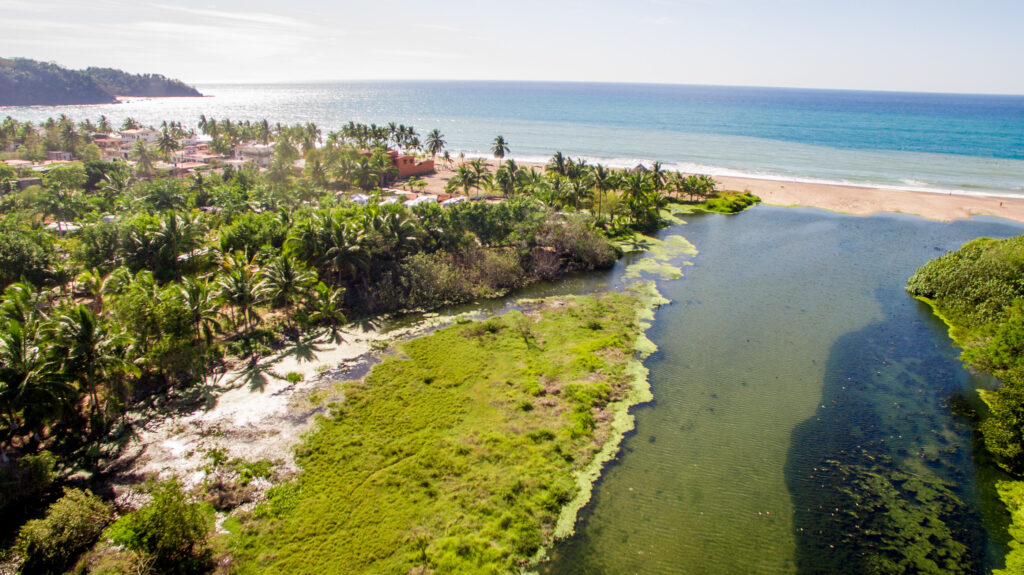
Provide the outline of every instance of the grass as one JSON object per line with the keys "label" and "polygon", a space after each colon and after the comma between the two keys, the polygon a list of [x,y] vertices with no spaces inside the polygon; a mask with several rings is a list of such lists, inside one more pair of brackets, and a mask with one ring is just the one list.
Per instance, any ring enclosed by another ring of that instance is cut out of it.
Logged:
{"label": "grass", "polygon": [[544,300],[529,308],[479,322],[461,323],[398,346],[364,381],[347,385],[345,402],[334,405],[297,450],[301,472],[295,481],[273,489],[267,502],[246,519],[234,545],[238,573],[516,573],[552,541],[561,510],[583,490],[578,478],[590,472],[596,455],[621,436],[626,404],[636,401],[638,379],[644,379],[634,355],[637,342],[642,340],[644,297],[613,292],[599,297]]}
{"label": "grass", "polygon": [[733,214],[741,212],[749,207],[761,202],[759,197],[748,192],[725,191],[727,192],[720,192],[698,204],[698,207],[707,211],[725,214]]}

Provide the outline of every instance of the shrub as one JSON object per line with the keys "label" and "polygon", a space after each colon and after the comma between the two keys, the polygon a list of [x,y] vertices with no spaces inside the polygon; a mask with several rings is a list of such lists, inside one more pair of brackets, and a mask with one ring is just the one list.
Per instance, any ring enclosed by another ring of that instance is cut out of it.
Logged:
{"label": "shrub", "polygon": [[722,192],[714,196],[708,198],[701,207],[709,211],[720,213],[731,214],[740,212],[753,205],[761,202],[760,198],[748,192]]}
{"label": "shrub", "polygon": [[4,511],[4,518],[9,516],[8,509],[22,503],[36,499],[48,490],[52,484],[56,476],[55,468],[56,460],[52,454],[43,450],[40,454],[23,456],[16,463],[6,468],[0,467],[0,511]]}
{"label": "shrub", "polygon": [[150,504],[122,518],[112,528],[111,537],[115,542],[154,558],[157,570],[170,573],[190,573],[202,571],[210,561],[210,551],[207,541],[208,523],[198,503],[190,502],[177,480],[169,480],[152,486],[151,493],[153,499]]}
{"label": "shrub", "polygon": [[16,549],[23,560],[22,574],[62,572],[75,557],[94,543],[112,518],[112,507],[91,493],[75,489],[65,489],[63,497],[50,506],[44,518],[30,521],[23,526],[18,534]]}
{"label": "shrub", "polygon": [[0,233],[0,290],[12,282],[18,281],[23,277],[37,285],[47,282],[51,277],[50,269],[55,260],[53,254],[53,250],[40,241],[40,236],[26,231],[14,229],[2,229]]}

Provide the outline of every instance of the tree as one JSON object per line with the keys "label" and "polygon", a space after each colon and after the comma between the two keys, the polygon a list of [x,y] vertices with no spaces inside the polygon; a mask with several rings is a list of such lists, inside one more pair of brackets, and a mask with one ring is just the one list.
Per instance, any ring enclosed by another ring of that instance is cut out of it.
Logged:
{"label": "tree", "polygon": [[598,201],[598,211],[597,216],[600,220],[602,211],[603,199],[605,193],[616,188],[618,182],[618,178],[616,174],[602,165],[598,164],[591,168],[587,176],[591,185],[595,191]]}
{"label": "tree", "polygon": [[442,154],[445,150],[446,143],[441,132],[437,129],[434,129],[427,134],[426,145],[426,151],[431,155],[432,159],[435,159],[437,155]]}
{"label": "tree", "polygon": [[510,159],[506,161],[504,165],[500,166],[495,173],[493,179],[493,183],[496,189],[504,196],[509,197],[515,193],[518,177],[519,168],[515,161]]}
{"label": "tree", "polygon": [[562,176],[568,176],[568,167],[571,162],[571,160],[565,157],[560,151],[556,151],[555,153],[549,161],[546,167],[547,171]]}
{"label": "tree", "polygon": [[59,370],[59,365],[37,337],[36,328],[32,321],[20,321],[9,318],[3,321],[4,329],[0,331],[0,415],[3,419],[2,431],[4,435],[4,442],[9,445],[12,438],[26,430],[31,431],[36,439],[41,434],[44,426],[59,419],[65,407],[71,404],[75,394]]}
{"label": "tree", "polygon": [[113,507],[89,492],[65,487],[63,496],[48,508],[44,518],[29,521],[19,531],[16,547],[23,560],[20,572],[25,574],[40,573],[62,573],[73,559],[97,540],[105,527],[113,518]]}
{"label": "tree", "polygon": [[464,196],[469,196],[471,190],[476,184],[476,174],[470,166],[464,164],[459,166],[455,174],[447,183],[445,187],[446,191],[451,192],[461,188],[462,192]]}
{"label": "tree", "polygon": [[150,177],[155,173],[154,160],[153,155],[145,141],[140,139],[136,143],[133,149],[133,157],[136,162],[136,172],[143,176]]}
{"label": "tree", "polygon": [[180,146],[176,138],[165,128],[162,132],[157,142],[157,148],[165,160],[169,160],[171,153],[179,149]]}
{"label": "tree", "polygon": [[206,571],[202,568],[209,563],[209,549],[207,539],[208,526],[199,504],[190,502],[176,478],[150,486],[151,503],[127,516],[112,527],[112,537],[115,542],[151,557],[164,571],[185,573]]}
{"label": "tree", "polygon": [[263,301],[263,294],[257,281],[256,276],[257,267],[254,260],[247,263],[237,261],[227,256],[226,263],[227,271],[218,282],[220,298],[226,303],[236,308],[247,332],[251,330],[253,322],[260,319],[255,307]]}
{"label": "tree", "polygon": [[469,163],[473,173],[473,186],[478,189],[483,185],[489,183],[491,179],[486,162],[482,159],[476,158]]}
{"label": "tree", "polygon": [[493,141],[491,150],[494,156],[499,162],[510,152],[510,148],[502,135],[498,135]]}
{"label": "tree", "polygon": [[55,318],[51,334],[55,348],[62,360],[62,373],[71,380],[78,382],[80,386],[89,396],[93,414],[105,422],[105,414],[100,405],[99,389],[102,385],[109,394],[120,375],[139,375],[139,369],[124,358],[127,348],[133,343],[133,339],[113,326],[103,324],[85,305],[79,305]]}
{"label": "tree", "polygon": [[212,342],[213,334],[221,332],[221,326],[219,320],[221,316],[220,307],[215,295],[208,282],[192,277],[186,277],[177,287],[178,291],[177,296],[188,312],[190,322],[194,326],[196,342],[204,342],[207,346]]}
{"label": "tree", "polygon": [[291,318],[291,311],[298,302],[317,281],[316,273],[308,269],[301,263],[288,254],[283,254],[273,260],[262,269],[259,290],[264,293],[273,304],[284,306],[288,312],[288,317]]}

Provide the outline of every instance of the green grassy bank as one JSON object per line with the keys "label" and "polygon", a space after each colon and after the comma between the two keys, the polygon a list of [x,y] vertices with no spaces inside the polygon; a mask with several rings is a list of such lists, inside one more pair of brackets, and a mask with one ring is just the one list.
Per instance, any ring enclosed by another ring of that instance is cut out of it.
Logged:
{"label": "green grassy bank", "polygon": [[240,522],[233,555],[240,573],[499,573],[520,571],[553,539],[560,513],[582,490],[579,479],[610,440],[620,437],[626,407],[646,398],[646,374],[636,358],[649,303],[638,295],[609,293],[594,297],[567,297],[533,302],[524,309],[480,322],[460,323],[401,345],[362,381],[345,384],[343,401],[329,406],[329,412],[297,449],[301,473],[293,482],[273,489],[269,500]]}
{"label": "green grassy bank", "polygon": [[975,421],[987,451],[1005,474],[1003,479],[995,479],[995,489],[1009,512],[1010,522],[1008,529],[1010,540],[1005,569],[995,571],[1002,574],[1024,574],[1024,235],[1002,240],[980,238],[969,242],[956,251],[948,253],[927,263],[908,281],[908,291],[930,305],[934,311],[949,327],[950,337],[964,350],[961,357],[965,363],[983,372],[993,374],[1004,384],[996,390],[981,390],[981,396],[989,410]]}

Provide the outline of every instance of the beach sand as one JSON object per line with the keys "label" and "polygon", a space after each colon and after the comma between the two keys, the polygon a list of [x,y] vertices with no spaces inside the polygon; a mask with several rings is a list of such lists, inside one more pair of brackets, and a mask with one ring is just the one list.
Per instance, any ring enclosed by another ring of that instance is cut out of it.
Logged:
{"label": "beach sand", "polygon": [[[825,184],[719,176],[715,176],[720,190],[749,191],[760,197],[765,204],[792,207],[811,207],[855,215],[868,215],[886,212],[912,214],[939,221],[951,221],[977,215],[994,216],[1024,223],[1024,198],[1013,198],[935,193]],[[423,178],[427,183],[425,193],[444,194],[444,185],[455,173],[438,160],[436,173]],[[543,169],[544,164],[523,162],[517,162],[520,167]],[[487,162],[492,171],[497,167],[494,159]],[[452,167],[459,165],[457,159]]]}

